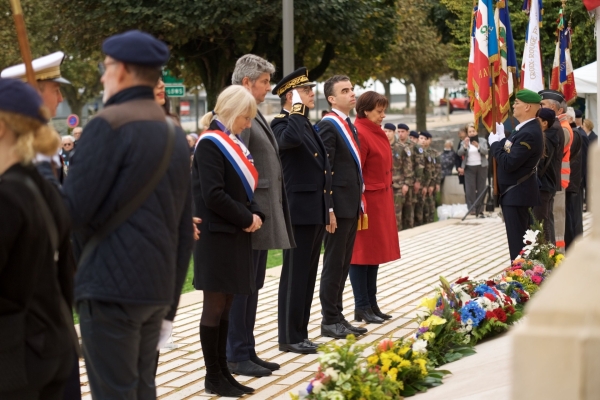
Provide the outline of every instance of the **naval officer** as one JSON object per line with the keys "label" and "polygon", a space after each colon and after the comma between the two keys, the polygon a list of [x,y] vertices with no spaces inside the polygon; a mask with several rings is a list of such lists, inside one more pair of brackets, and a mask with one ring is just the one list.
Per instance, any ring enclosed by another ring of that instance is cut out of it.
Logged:
{"label": "naval officer", "polygon": [[505,222],[511,260],[517,259],[523,246],[523,237],[530,224],[529,208],[539,205],[540,199],[539,189],[536,174],[537,166],[543,152],[543,135],[540,124],[536,118],[542,98],[538,93],[524,89],[517,93],[513,108],[514,116],[519,122],[514,131],[509,138],[505,138],[503,124],[497,124],[497,133],[490,134],[489,141],[491,152],[497,161],[497,170],[500,195],[500,202]]}
{"label": "naval officer", "polygon": [[271,121],[271,127],[276,138],[283,169],[285,187],[288,197],[294,237],[298,247],[284,250],[283,267],[280,280],[278,304],[279,350],[305,354],[316,353],[317,345],[308,339],[308,325],[316,278],[320,252],[326,225],[335,224],[335,218],[332,212],[330,221],[331,172],[324,144],[308,119],[309,109],[314,108],[314,94],[306,68],[302,67],[282,79],[272,91],[281,98],[283,111]]}

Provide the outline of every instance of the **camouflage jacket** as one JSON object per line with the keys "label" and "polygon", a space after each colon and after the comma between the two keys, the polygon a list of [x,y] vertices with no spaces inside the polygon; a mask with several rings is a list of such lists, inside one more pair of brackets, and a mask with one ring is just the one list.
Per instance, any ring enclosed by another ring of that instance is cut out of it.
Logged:
{"label": "camouflage jacket", "polygon": [[404,185],[412,186],[414,183],[414,171],[412,158],[413,153],[408,144],[404,144],[399,141],[396,141],[392,146],[393,170],[393,186],[394,190],[399,190]]}

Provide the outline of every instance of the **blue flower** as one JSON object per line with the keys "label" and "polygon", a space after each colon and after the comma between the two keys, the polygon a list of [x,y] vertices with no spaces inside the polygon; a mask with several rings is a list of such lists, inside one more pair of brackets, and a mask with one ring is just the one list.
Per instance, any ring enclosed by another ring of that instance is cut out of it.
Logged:
{"label": "blue flower", "polygon": [[479,326],[480,322],[485,319],[485,312],[480,305],[473,301],[471,301],[461,308],[461,322],[466,323],[470,319],[474,327]]}
{"label": "blue flower", "polygon": [[485,284],[482,284],[478,286],[473,290],[480,296],[484,296],[485,293],[489,293],[495,297],[493,298],[496,298],[496,294],[495,293],[489,286]]}
{"label": "blue flower", "polygon": [[306,390],[309,394],[312,393],[313,387],[312,381],[311,381],[308,386]]}

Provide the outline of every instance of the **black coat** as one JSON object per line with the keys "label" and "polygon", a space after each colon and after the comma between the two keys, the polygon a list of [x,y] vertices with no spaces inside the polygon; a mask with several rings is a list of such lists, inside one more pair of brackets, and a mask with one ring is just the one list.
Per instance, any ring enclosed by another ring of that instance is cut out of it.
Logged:
{"label": "black coat", "polygon": [[573,133],[573,139],[570,148],[570,166],[571,172],[567,192],[571,192],[578,193],[582,183],[583,173],[583,140],[575,126],[570,126]]}
{"label": "black coat", "polygon": [[[358,216],[360,205],[362,189],[362,181],[358,167],[346,143],[337,129],[333,122],[325,119],[320,121],[317,125],[319,134],[322,140],[326,150],[331,168],[332,174],[332,200],[330,207],[334,208],[334,213],[337,218],[354,218]],[[351,133],[357,145],[359,145],[359,140],[354,128]],[[356,156],[360,157],[360,153]]]}
{"label": "black coat", "polygon": [[563,153],[563,146],[560,145],[559,139],[559,135],[564,138],[562,129],[559,124],[558,127],[552,125],[544,132],[545,140],[544,146],[545,148],[545,157],[540,160],[537,173],[540,184],[540,190],[552,193],[556,192],[558,186],[560,186],[560,169]]}
{"label": "black coat", "polygon": [[[193,192],[196,216],[202,218],[202,233],[194,251],[194,285],[197,290],[250,295],[256,291],[252,255],[251,234],[242,230],[252,225],[254,213],[265,219],[254,200],[249,200],[241,180],[233,166],[217,146],[211,140],[200,140],[195,152],[192,170]],[[221,130],[214,121],[210,126],[209,130]]]}
{"label": "black coat", "polygon": [[283,169],[285,185],[288,196],[292,225],[320,225],[329,224],[329,214],[328,210],[331,203],[332,185],[331,172],[325,147],[321,139],[307,118],[300,114],[290,114],[283,109],[282,112],[272,120],[271,127],[279,145],[279,151]]}
{"label": "black coat", "polygon": [[[537,164],[542,154],[543,148],[543,139],[541,127],[537,119],[532,119],[509,137],[512,144],[510,152],[506,152],[504,148],[507,138],[492,144],[491,151],[497,162],[497,174],[500,194],[504,193],[509,187],[516,184],[519,179],[530,174]],[[536,174],[535,173],[526,180],[503,195],[500,200],[500,204],[508,206],[524,206],[531,207],[539,205],[539,188]]]}
{"label": "black coat", "polygon": [[[173,154],[167,171],[147,200],[120,226],[99,244],[95,251],[77,272],[75,287],[76,300],[90,299],[120,303],[159,305],[171,305],[171,311],[166,318],[174,318],[181,290],[188,270],[193,243],[189,145],[181,128],[177,128]],[[93,233],[142,189],[155,171],[164,153],[167,136],[167,126],[163,109],[154,101],[153,88],[144,86],[127,88],[107,100],[106,107],[87,124],[71,158],[68,177],[65,181],[64,189],[76,234],[76,255]]]}
{"label": "black coat", "polygon": [[587,186],[588,159],[588,152],[590,140],[585,132],[582,127],[573,128],[574,134],[578,133],[581,139],[581,176],[581,188],[586,188]]}
{"label": "black coat", "polygon": [[[34,195],[24,184],[0,179],[0,328],[2,339],[0,343],[0,373],[5,379],[0,378],[0,383],[11,377],[16,380],[26,374],[25,361],[25,345],[41,358],[53,357],[73,352],[74,327],[70,311],[72,304],[73,278],[75,270],[70,241],[70,220],[61,197],[52,185],[43,179],[34,167],[17,164],[7,170],[6,174],[30,177],[37,186],[48,206],[54,219],[59,236],[58,261],[54,263],[54,255],[47,226]],[[0,385],[0,392],[7,390]],[[27,382],[22,383],[26,388]]]}

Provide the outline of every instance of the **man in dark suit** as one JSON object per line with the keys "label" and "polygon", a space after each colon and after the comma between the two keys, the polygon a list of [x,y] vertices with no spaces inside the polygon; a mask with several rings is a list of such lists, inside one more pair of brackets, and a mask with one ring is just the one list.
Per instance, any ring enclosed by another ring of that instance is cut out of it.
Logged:
{"label": "man in dark suit", "polygon": [[348,276],[357,229],[363,183],[360,163],[359,144],[357,132],[348,115],[356,103],[353,86],[347,76],[335,75],[326,81],[324,85],[325,96],[332,111],[318,123],[318,131],[325,146],[332,172],[332,200],[329,211],[333,217],[326,228],[324,260],[320,288],[321,311],[322,315],[321,334],[330,337],[343,339],[349,334],[362,334],[368,331],[364,328],[354,327],[344,318],[342,298],[346,280]]}
{"label": "man in dark suit", "polygon": [[529,208],[538,205],[540,196],[535,171],[543,151],[543,135],[540,124],[536,118],[537,112],[540,108],[541,96],[533,91],[524,89],[518,92],[513,106],[514,116],[519,122],[514,131],[507,140],[505,137],[503,124],[497,124],[497,134],[491,133],[488,139],[491,151],[497,162],[498,181],[500,194],[500,202],[505,222],[511,260],[516,259],[523,247],[523,237],[530,224]]}
{"label": "man in dark suit", "polygon": [[308,326],[321,246],[326,224],[335,225],[335,217],[329,210],[331,191],[331,172],[325,147],[319,136],[315,131],[308,118],[309,109],[314,108],[314,94],[308,77],[306,68],[302,67],[282,79],[272,91],[282,99],[283,110],[270,124],[276,138],[283,168],[285,187],[288,194],[294,237],[297,248],[285,250],[279,289],[278,308],[279,350],[305,354],[316,353],[317,345],[308,340]]}
{"label": "man in dark suit", "polygon": [[[250,129],[244,130],[240,136],[252,155],[259,177],[258,185],[254,193],[254,199],[266,218],[262,227],[251,234],[256,286],[256,291],[250,295],[235,295],[229,317],[229,327],[227,345],[227,354],[228,366],[232,373],[249,376],[270,376],[272,371],[279,369],[279,364],[264,361],[258,357],[255,350],[254,329],[258,303],[258,290],[264,286],[268,249],[288,249],[295,246],[291,222],[283,180],[283,172],[278,153],[279,149],[272,130],[259,110]],[[267,93],[271,90],[270,79],[275,69],[271,63],[253,54],[248,54],[237,60],[231,83],[246,87],[259,104],[263,102]]]}

